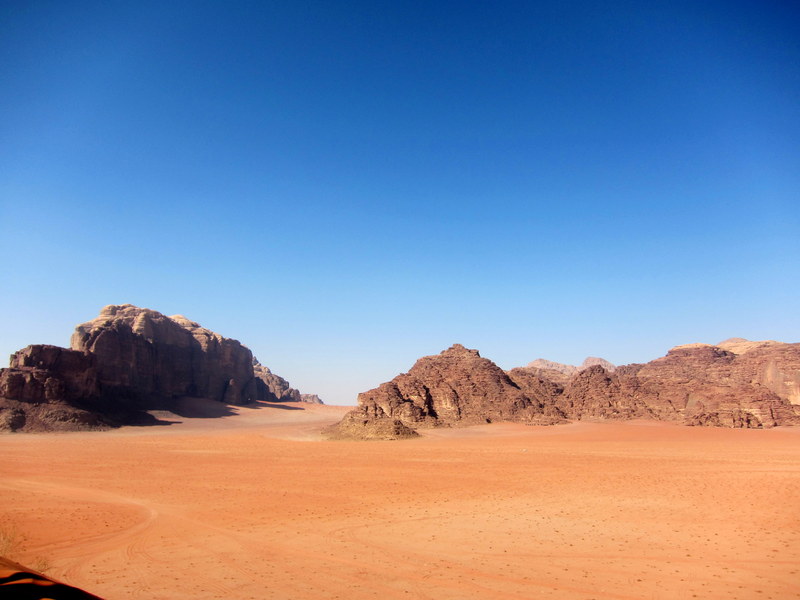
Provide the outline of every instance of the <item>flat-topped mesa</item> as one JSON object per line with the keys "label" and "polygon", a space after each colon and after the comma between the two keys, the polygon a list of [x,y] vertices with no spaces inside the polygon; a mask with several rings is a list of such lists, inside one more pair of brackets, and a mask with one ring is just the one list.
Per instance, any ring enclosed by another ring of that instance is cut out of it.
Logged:
{"label": "flat-topped mesa", "polygon": [[223,337],[179,315],[172,318],[153,310],[126,304],[105,306],[97,318],[77,326],[71,340],[72,349],[91,353],[95,356],[99,381],[105,395],[112,395],[131,400],[148,401],[153,398],[173,398],[183,396],[208,398],[230,404],[243,404],[259,399],[252,365],[253,359],[251,351],[236,340]]}
{"label": "flat-topped mesa", "polygon": [[439,354],[420,358],[408,372],[358,396],[359,407],[342,422],[361,421],[366,425],[370,418],[387,423],[397,421],[408,427],[428,427],[466,425],[508,420],[532,423],[553,423],[562,420],[556,410],[546,410],[543,404],[527,395],[493,362],[480,356],[478,351],[456,344]]}

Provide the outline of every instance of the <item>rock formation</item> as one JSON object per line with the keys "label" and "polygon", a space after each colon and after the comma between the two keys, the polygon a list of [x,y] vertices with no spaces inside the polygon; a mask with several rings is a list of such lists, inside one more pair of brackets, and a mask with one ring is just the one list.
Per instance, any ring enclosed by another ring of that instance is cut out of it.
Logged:
{"label": "rock formation", "polygon": [[350,412],[340,424],[333,429],[334,435],[344,436],[355,422],[367,426],[370,420],[380,421],[386,426],[397,421],[408,427],[428,427],[475,424],[507,420],[541,424],[551,424],[562,420],[561,414],[551,405],[546,405],[535,394],[526,394],[506,373],[490,360],[481,357],[477,350],[468,349],[458,343],[438,355],[423,357],[416,362],[409,372],[399,375],[392,380],[358,396],[359,407]]}
{"label": "rock formation", "polygon": [[317,404],[324,404],[319,396],[315,394],[301,394],[299,390],[292,388],[289,382],[284,378],[272,373],[270,369],[262,365],[255,359],[253,359],[253,368],[259,389],[259,397],[272,402],[299,402]]}
{"label": "rock formation", "polygon": [[[589,358],[578,368],[540,360],[505,373],[475,351],[456,345],[438,355],[421,358],[410,371],[358,396],[358,405],[335,430],[341,438],[351,431],[369,429],[370,419],[381,422],[384,428],[390,420],[396,420],[408,427],[452,426],[503,420],[534,424],[585,419],[629,419],[640,418],[676,421],[691,425],[757,428],[800,424],[800,345],[775,342],[752,342],[736,338],[717,345],[693,344],[674,348],[665,356],[645,364],[635,364],[609,369],[606,360]],[[371,437],[379,437],[379,433],[371,432]]]}
{"label": "rock formation", "polygon": [[377,440],[394,440],[415,437],[419,435],[415,430],[405,424],[399,419],[388,416],[381,407],[375,404],[364,404],[348,412],[339,423],[326,429],[325,432],[330,439]]}
{"label": "rock formation", "polygon": [[596,357],[587,357],[580,366],[571,365],[540,358],[533,361],[523,368],[539,376],[563,385],[567,383],[571,377],[584,370],[595,365],[599,365],[609,372],[614,372],[616,368],[614,364],[602,358]]}
{"label": "rock formation", "polygon": [[264,397],[268,400],[274,402],[298,402],[302,401],[301,395],[299,391],[291,387],[288,381],[281,377],[271,372],[270,369],[262,365],[254,358],[253,365],[254,374],[263,390]]}
{"label": "rock formation", "polygon": [[78,428],[97,428],[103,426],[103,420],[91,410],[100,395],[94,358],[91,354],[48,345],[32,345],[14,353],[11,357],[9,369],[0,369],[0,431],[26,429],[41,430],[68,430]]}
{"label": "rock formation", "polygon": [[153,398],[169,398],[184,396],[209,398],[230,404],[244,404],[257,400],[252,353],[238,341],[223,337],[181,316],[167,317],[155,311],[129,305],[113,306],[106,306],[96,319],[77,326],[71,340],[72,349],[91,353],[95,356],[99,382],[105,395],[149,402]]}
{"label": "rock formation", "polygon": [[72,350],[51,346],[30,346],[12,355],[9,368],[0,370],[0,430],[89,429],[134,422],[153,421],[146,411],[153,409],[169,409],[175,399],[185,397],[206,398],[233,405],[245,404],[258,400],[285,401],[301,401],[300,393],[290,387],[287,382],[256,362],[250,350],[237,341],[219,335],[180,315],[169,317],[155,311],[126,304],[106,306],[97,318],[77,326],[71,340]]}
{"label": "rock formation", "polygon": [[300,394],[301,402],[313,404],[324,404],[321,398],[316,394]]}
{"label": "rock formation", "polygon": [[766,427],[800,424],[800,409],[797,396],[800,386],[800,344],[767,343],[740,349],[740,354],[717,346],[698,344],[673,348],[667,355],[644,365],[631,365],[617,371],[621,381],[632,389],[630,393],[644,401],[661,417],[674,411],[677,418],[693,425],[719,425],[733,427]]}

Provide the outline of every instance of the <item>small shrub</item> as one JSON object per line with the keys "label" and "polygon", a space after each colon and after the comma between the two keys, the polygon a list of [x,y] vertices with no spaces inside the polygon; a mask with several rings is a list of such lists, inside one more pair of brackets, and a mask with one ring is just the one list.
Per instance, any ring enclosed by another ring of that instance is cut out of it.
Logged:
{"label": "small shrub", "polygon": [[10,557],[20,550],[20,548],[22,541],[22,537],[14,524],[4,524],[0,526],[0,556]]}

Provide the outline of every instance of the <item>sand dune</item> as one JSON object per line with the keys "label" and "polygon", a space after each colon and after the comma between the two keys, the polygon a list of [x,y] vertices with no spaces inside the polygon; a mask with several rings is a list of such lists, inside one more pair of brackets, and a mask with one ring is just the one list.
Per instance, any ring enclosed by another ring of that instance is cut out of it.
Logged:
{"label": "sand dune", "polygon": [[164,426],[95,433],[0,436],[0,530],[14,527],[24,535],[11,558],[26,564],[44,558],[50,575],[106,598],[294,598],[403,599],[654,598],[800,598],[800,429],[777,429],[764,431],[691,428],[652,422],[588,423],[539,428],[505,424],[423,432],[423,438],[400,442],[321,442],[320,429],[340,419],[346,408],[307,405],[235,409],[238,414],[213,418],[197,408],[191,415],[159,414]]}

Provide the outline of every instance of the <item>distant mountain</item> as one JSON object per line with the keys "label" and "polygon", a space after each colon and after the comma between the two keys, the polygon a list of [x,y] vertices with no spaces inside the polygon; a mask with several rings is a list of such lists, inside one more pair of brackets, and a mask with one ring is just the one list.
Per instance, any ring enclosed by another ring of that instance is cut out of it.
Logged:
{"label": "distant mountain", "polygon": [[559,383],[564,384],[572,377],[576,374],[592,366],[599,365],[606,369],[609,372],[613,372],[617,369],[614,364],[602,358],[594,357],[587,357],[580,366],[565,364],[552,361],[540,358],[533,361],[525,367],[520,367]]}

